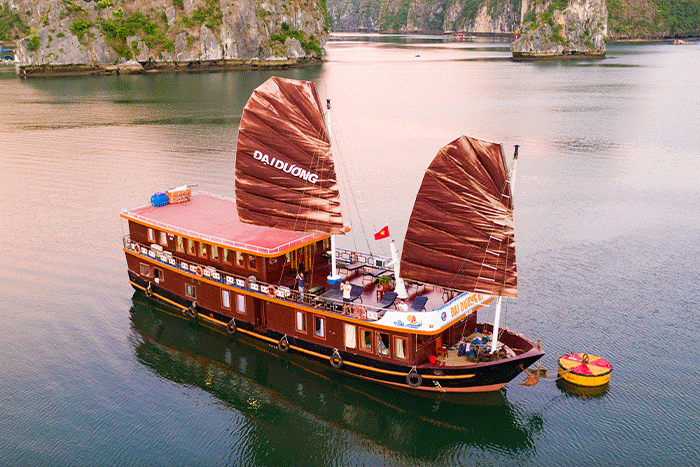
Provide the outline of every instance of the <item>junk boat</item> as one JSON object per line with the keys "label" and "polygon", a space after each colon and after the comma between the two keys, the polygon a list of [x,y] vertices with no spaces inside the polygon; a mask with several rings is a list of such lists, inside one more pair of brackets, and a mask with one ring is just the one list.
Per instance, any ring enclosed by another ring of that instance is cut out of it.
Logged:
{"label": "junk boat", "polygon": [[[503,298],[517,296],[517,285],[510,176],[515,172],[518,148],[509,171],[501,145],[463,136],[443,147],[427,170],[415,202],[400,257],[393,240],[388,256],[339,248],[335,240],[349,231],[343,220],[335,168],[331,152],[330,100],[325,114],[313,83],[272,77],[256,89],[243,110],[237,146],[235,199],[182,187],[152,196],[150,204],[122,210],[121,216],[129,225],[123,241],[130,285],[147,296],[180,310],[186,318],[218,325],[232,335],[239,332],[274,345],[281,352],[293,352],[347,374],[421,394],[497,391],[544,355],[540,345],[499,324]],[[477,311],[487,306],[495,307],[493,323],[478,322]],[[387,226],[375,235],[376,242],[389,237]]]}

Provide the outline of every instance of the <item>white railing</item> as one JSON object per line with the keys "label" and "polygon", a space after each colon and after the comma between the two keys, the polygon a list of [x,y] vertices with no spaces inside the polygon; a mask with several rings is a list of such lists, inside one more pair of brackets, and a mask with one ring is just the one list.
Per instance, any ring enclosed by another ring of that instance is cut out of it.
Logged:
{"label": "white railing", "polygon": [[[312,295],[306,290],[302,296],[298,291],[284,286],[267,283],[260,281],[254,276],[244,277],[209,266],[176,257],[171,252],[165,251],[159,244],[145,245],[132,241],[129,235],[124,235],[123,241],[124,248],[174,268],[191,275],[228,286],[262,294],[295,304],[301,303],[311,307],[339,313],[343,312],[343,300],[326,299],[320,300],[317,295]],[[381,307],[361,304],[361,307],[365,310],[366,320],[375,321],[381,318],[387,310]],[[378,267],[371,259],[376,258],[384,262],[387,258],[368,255],[358,255],[358,262],[361,257],[363,262],[369,266]],[[347,254],[348,262],[350,258],[348,250],[342,250],[343,259]],[[353,311],[359,305],[353,305]]]}

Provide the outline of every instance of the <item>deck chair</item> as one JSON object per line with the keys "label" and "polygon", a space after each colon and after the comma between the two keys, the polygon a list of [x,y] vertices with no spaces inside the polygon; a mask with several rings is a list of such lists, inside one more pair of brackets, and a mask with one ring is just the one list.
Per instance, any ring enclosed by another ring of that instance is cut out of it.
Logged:
{"label": "deck chair", "polygon": [[437,357],[447,357],[448,353],[448,349],[445,347],[443,347],[441,337],[437,337],[435,340],[436,354]]}
{"label": "deck chair", "polygon": [[418,312],[426,310],[425,309],[425,305],[428,301],[428,297],[424,296],[416,296],[411,306],[410,310]]}
{"label": "deck chair", "polygon": [[384,293],[384,294],[381,301],[380,300],[379,304],[382,308],[386,308],[392,305],[397,297],[399,295],[395,292],[391,291],[388,291]]}

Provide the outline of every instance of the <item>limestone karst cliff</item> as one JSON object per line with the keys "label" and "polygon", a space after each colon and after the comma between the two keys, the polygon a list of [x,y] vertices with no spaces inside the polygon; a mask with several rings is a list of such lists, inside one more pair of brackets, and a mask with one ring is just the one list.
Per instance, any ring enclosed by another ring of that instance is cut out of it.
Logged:
{"label": "limestone karst cliff", "polygon": [[605,0],[533,0],[524,8],[521,35],[509,46],[514,58],[525,58],[596,57],[605,57],[608,16],[607,6]]}
{"label": "limestone karst cliff", "polygon": [[332,30],[364,30],[382,32],[471,32],[487,34],[512,33],[520,23],[521,0],[513,0],[490,1],[485,0],[331,0],[327,3]]}
{"label": "limestone karst cliff", "polygon": [[30,32],[16,39],[16,50],[20,67],[40,67],[83,66],[87,68],[112,64],[127,60],[142,63],[199,63],[211,61],[257,60],[270,62],[320,56],[328,33],[327,14],[324,0],[207,0],[0,0],[0,6],[17,14]]}
{"label": "limestone karst cliff", "polygon": [[[534,7],[538,2],[525,0],[327,0],[332,31],[413,32],[454,32],[492,34],[503,33],[514,34],[520,27],[521,21],[530,7]],[[607,27],[609,38],[614,39],[697,37],[700,33],[700,0],[605,0],[609,14]],[[560,11],[567,9],[563,6]]]}

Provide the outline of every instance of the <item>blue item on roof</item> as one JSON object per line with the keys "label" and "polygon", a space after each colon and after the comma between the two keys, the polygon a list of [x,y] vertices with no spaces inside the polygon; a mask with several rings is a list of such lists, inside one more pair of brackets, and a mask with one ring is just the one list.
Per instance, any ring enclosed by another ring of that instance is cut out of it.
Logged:
{"label": "blue item on roof", "polygon": [[164,206],[168,204],[168,197],[166,193],[155,193],[151,198],[151,202],[152,206],[156,207],[160,207]]}

